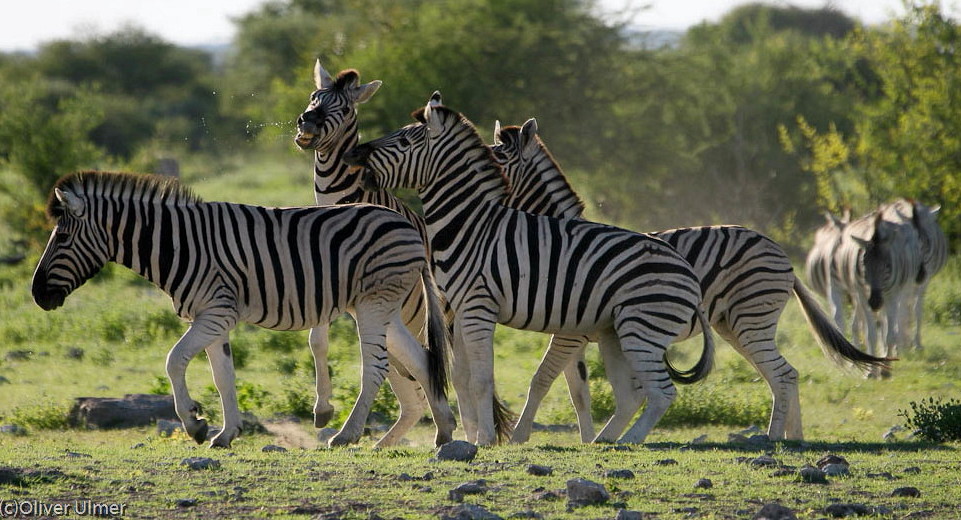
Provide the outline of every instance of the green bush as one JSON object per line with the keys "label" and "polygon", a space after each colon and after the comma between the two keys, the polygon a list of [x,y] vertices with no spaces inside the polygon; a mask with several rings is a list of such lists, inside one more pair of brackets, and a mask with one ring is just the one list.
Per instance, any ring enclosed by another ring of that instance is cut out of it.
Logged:
{"label": "green bush", "polygon": [[9,419],[11,423],[26,428],[30,428],[42,430],[60,430],[67,429],[69,425],[68,417],[69,407],[61,404],[51,403],[44,403],[30,406],[18,407],[14,409]]}
{"label": "green bush", "polygon": [[920,439],[938,443],[956,441],[961,441],[961,403],[953,398],[945,402],[940,398],[930,397],[920,402],[911,401],[910,405],[911,411],[900,410],[898,415],[906,419],[905,425],[914,432]]}

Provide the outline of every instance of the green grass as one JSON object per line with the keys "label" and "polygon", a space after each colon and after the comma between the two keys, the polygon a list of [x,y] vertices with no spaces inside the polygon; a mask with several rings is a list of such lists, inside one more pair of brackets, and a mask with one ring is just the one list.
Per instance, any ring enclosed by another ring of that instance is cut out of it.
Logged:
{"label": "green grass", "polygon": [[[275,426],[276,436],[241,437],[231,452],[209,451],[183,437],[159,438],[149,429],[103,432],[68,430],[56,419],[77,397],[163,391],[165,354],[186,328],[173,314],[169,298],[121,267],[111,267],[69,296],[64,307],[52,313],[39,310],[30,297],[30,277],[40,251],[34,251],[25,263],[0,269],[0,424],[23,423],[27,436],[0,436],[0,466],[61,471],[65,477],[37,478],[22,487],[0,485],[0,499],[70,500],[82,498],[129,503],[131,517],[312,517],[346,507],[343,518],[368,518],[368,508],[382,518],[436,517],[438,508],[451,505],[446,492],[461,482],[484,477],[495,490],[469,499],[503,516],[533,508],[548,518],[610,518],[617,512],[611,504],[567,512],[565,502],[534,500],[535,488],[562,489],[567,479],[579,476],[606,483],[615,503],[668,518],[684,518],[683,508],[695,507],[705,519],[750,516],[765,502],[779,498],[803,518],[820,518],[824,506],[834,500],[884,505],[900,516],[927,509],[937,517],[955,514],[959,469],[958,443],[937,446],[905,442],[880,444],[883,433],[906,420],[898,413],[927,398],[961,399],[961,352],[956,348],[961,327],[961,261],[956,257],[930,287],[924,331],[925,351],[903,352],[890,380],[870,380],[835,366],[820,353],[796,303],[788,303],[777,335],[781,352],[798,369],[806,443],[781,443],[766,448],[785,464],[802,466],[829,452],[840,452],[853,464],[853,475],[821,486],[803,484],[737,463],[735,459],[765,451],[726,444],[728,434],[754,423],[765,428],[770,398],[768,388],[746,361],[718,338],[717,370],[701,385],[680,388],[672,413],[649,437],[650,444],[625,453],[576,444],[576,434],[535,432],[530,445],[483,449],[473,465],[430,462],[432,427],[423,423],[410,435],[411,447],[373,452],[371,438],[365,437],[358,449],[319,450],[310,424]],[[232,334],[242,406],[262,418],[302,413],[313,401],[313,370],[304,332],[279,333],[241,325]],[[234,156],[215,163],[184,163],[182,176],[203,198],[273,205],[310,204],[311,156],[287,150],[249,160]],[[547,335],[498,328],[495,337],[498,392],[516,412],[522,407],[528,383],[547,344]],[[331,362],[340,417],[350,409],[359,379],[358,348],[350,319],[339,319],[332,328]],[[202,356],[191,363],[187,380],[192,393],[215,418],[219,411],[209,372]],[[556,383],[540,409],[539,423],[574,422],[564,383]],[[181,458],[200,455],[221,459],[221,470],[194,473],[178,466]],[[681,364],[692,363],[700,348],[699,338],[674,347]],[[604,479],[602,469],[631,468],[639,477],[629,481]],[[891,498],[891,489],[909,484],[923,490],[921,499]],[[523,472],[528,462],[554,466],[552,477],[532,477]],[[707,414],[714,423],[690,428],[685,414]],[[604,380],[592,383],[597,403],[610,402]],[[285,455],[259,452],[269,442],[293,447]],[[385,392],[378,403],[377,411],[390,415],[396,405]],[[436,475],[433,481],[398,481],[399,473],[420,476],[429,471]],[[700,476],[714,480],[715,487],[702,493],[691,488]],[[196,507],[176,507],[177,498],[197,498]],[[709,444],[688,447],[684,444],[706,433]],[[656,460],[677,459],[677,466],[655,466]],[[598,367],[596,348],[589,349],[589,362]],[[887,471],[898,480],[867,476]],[[902,473],[911,466],[921,467],[920,475]],[[67,451],[89,454],[90,458],[72,458]]]}

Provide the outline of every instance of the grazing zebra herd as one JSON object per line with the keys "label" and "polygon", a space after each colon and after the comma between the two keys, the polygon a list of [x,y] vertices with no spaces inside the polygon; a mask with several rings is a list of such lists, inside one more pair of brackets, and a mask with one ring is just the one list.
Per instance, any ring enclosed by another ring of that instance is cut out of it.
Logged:
{"label": "grazing zebra herd", "polygon": [[[762,234],[736,225],[687,228],[644,234],[583,220],[583,204],[538,135],[534,119],[519,127],[496,127],[494,146],[487,146],[467,117],[444,106],[437,92],[414,114],[415,122],[379,139],[358,145],[357,106],[373,97],[382,82],[361,83],[358,72],[346,69],[333,78],[317,61],[314,71],[316,88],[297,122],[296,145],[314,152],[313,178],[316,207],[270,208],[201,200],[175,181],[157,176],[88,172],[65,175],[53,188],[47,212],[56,224],[33,277],[33,299],[45,310],[54,309],[110,260],[128,267],[164,290],[189,328],[168,353],[166,367],[178,413],[187,432],[200,444],[209,430],[186,386],[185,367],[202,350],[206,351],[223,410],[224,428],[211,438],[211,446],[226,447],[239,434],[240,420],[228,334],[239,321],[277,330],[310,330],[308,342],[316,367],[315,426],[325,426],[333,414],[327,356],[329,322],[347,311],[356,321],[362,356],[361,391],[348,418],[330,445],[357,442],[378,388],[386,378],[401,404],[399,418],[377,445],[396,444],[430,406],[438,446],[454,438],[455,421],[447,399],[448,371],[458,398],[460,418],[467,440],[479,444],[528,441],[538,405],[557,376],[564,371],[583,441],[643,442],[676,396],[675,386],[704,380],[713,366],[714,330],[752,363],[770,386],[774,401],[767,434],[776,439],[802,439],[797,371],[779,354],[775,339],[779,316],[793,292],[826,355],[873,372],[887,370],[900,345],[920,346],[920,311],[926,286],[946,260],[946,241],[935,220],[937,209],[902,199],[855,221],[832,217],[818,232],[807,263],[811,286],[830,301],[832,321],[797,277],[783,248]],[[494,329],[496,324],[554,334],[529,387],[528,400],[516,425],[494,391]],[[588,342],[597,342],[616,398],[616,412],[595,438],[583,351]],[[703,350],[692,369],[677,369],[665,356],[670,343],[703,333]],[[861,352],[844,337],[843,299],[854,303],[853,338],[863,340],[872,354]],[[423,204],[423,218],[387,190],[402,187],[416,190]],[[646,402],[641,418],[628,427],[637,410]]]}

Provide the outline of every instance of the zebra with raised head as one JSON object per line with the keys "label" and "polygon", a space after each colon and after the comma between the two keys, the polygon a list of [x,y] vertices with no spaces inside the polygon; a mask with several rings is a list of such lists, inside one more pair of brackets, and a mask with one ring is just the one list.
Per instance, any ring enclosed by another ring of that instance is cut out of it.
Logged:
{"label": "zebra with raised head", "polygon": [[493,330],[497,323],[520,329],[584,336],[621,350],[648,402],[642,416],[620,440],[641,443],[677,395],[672,381],[689,384],[705,378],[713,363],[713,344],[710,333],[704,335],[704,350],[697,364],[687,372],[675,369],[664,357],[672,340],[708,323],[701,308],[700,285],[689,264],[662,240],[597,223],[533,215],[504,206],[509,191],[506,179],[471,122],[458,113],[441,105],[436,93],[422,110],[416,111],[418,121],[384,137],[356,147],[345,159],[350,163],[365,168],[366,188],[377,189],[404,187],[416,189],[422,200],[437,280],[454,311],[454,350],[470,355],[470,388],[457,388],[459,398],[474,399],[477,444],[489,444],[495,441],[490,403],[493,390]]}
{"label": "zebra with raised head", "polygon": [[[895,357],[897,353],[898,322],[899,305],[903,292],[924,273],[917,233],[909,223],[896,223],[885,219],[882,211],[875,211],[847,224],[842,231],[840,241],[834,251],[832,285],[835,280],[853,304],[854,314],[852,329],[855,341],[861,336],[867,350],[876,355]],[[887,371],[872,370],[871,375],[885,375]]]}
{"label": "zebra with raised head", "polygon": [[[47,210],[56,224],[34,275],[32,289],[35,302],[46,311],[61,307],[66,297],[110,261],[124,265],[155,284],[172,298],[177,314],[191,324],[169,353],[166,364],[177,411],[186,431],[199,443],[205,440],[208,427],[186,387],[185,370],[192,357],[206,349],[223,408],[224,428],[212,441],[212,446],[227,447],[239,432],[240,421],[227,333],[240,321],[276,330],[302,330],[328,322],[345,311],[355,314],[364,364],[361,392],[347,421],[330,442],[334,445],[355,442],[360,438],[372,402],[387,371],[387,343],[429,392],[439,443],[450,441],[455,421],[447,402],[444,373],[429,373],[423,347],[409,334],[400,317],[401,302],[413,291],[435,286],[419,232],[400,215],[382,207],[358,204],[332,207],[272,208],[217,202],[204,202],[174,180],[159,176],[86,172],[64,176],[55,184]],[[429,340],[438,351],[446,349],[446,329],[435,290],[429,290]]]}
{"label": "zebra with raised head", "polygon": [[[919,201],[901,198],[880,208],[886,220],[903,224],[909,223],[917,232],[921,258],[921,269],[914,285],[906,291],[907,293],[901,302],[899,322],[899,343],[906,346],[910,344],[914,349],[922,349],[921,328],[924,296],[931,279],[943,268],[947,261],[948,252],[946,236],[937,221],[937,216],[940,206],[929,207]],[[913,321],[914,337],[907,339]]]}
{"label": "zebra with raised head", "polygon": [[[313,72],[316,89],[311,95],[305,111],[298,117],[295,142],[301,149],[314,151],[313,180],[315,199],[319,205],[329,205],[361,202],[382,205],[400,213],[419,230],[427,243],[426,226],[422,217],[388,191],[364,191],[361,186],[361,172],[342,161],[344,154],[358,144],[357,106],[368,101],[383,84],[377,80],[361,85],[359,72],[352,69],[343,70],[333,78],[317,59]],[[389,382],[397,397],[400,407],[400,415],[394,425],[378,444],[383,445],[393,444],[424,415],[424,397],[418,385],[403,374],[403,364],[391,362]],[[312,329],[310,341],[316,367],[317,400],[315,406],[315,426],[322,427],[333,408],[329,403],[331,384],[327,369],[326,342],[326,330]],[[404,302],[403,316],[410,331],[422,331],[425,315],[422,295],[415,293]],[[510,430],[509,412],[495,396],[495,421],[499,437],[506,438]],[[464,356],[456,356],[453,361],[453,377],[462,389],[467,384],[462,380],[470,374]],[[470,401],[466,400],[458,405],[462,416],[470,414]]]}
{"label": "zebra with raised head", "polygon": [[[778,244],[758,232],[738,226],[711,226],[677,229],[652,233],[670,244],[690,263],[701,280],[704,302],[712,327],[754,365],[770,386],[774,402],[768,432],[772,439],[801,439],[802,431],[797,372],[779,353],[776,344],[776,327],[781,313],[792,292],[797,298],[824,351],[860,363],[881,363],[856,350],[831,323],[810,294],[795,276],[788,256]],[[537,121],[531,118],[523,126],[495,127],[493,153],[512,186],[511,198],[532,201],[548,215],[567,218],[581,218],[584,206],[537,132]],[[559,371],[563,368],[577,413],[583,441],[593,434],[589,404],[590,400],[583,355],[584,345],[558,345],[551,343],[531,384],[525,405],[511,441],[522,442],[528,440],[536,410]],[[623,359],[616,349],[602,354],[614,387],[617,409],[608,426],[624,424],[632,417],[640,403],[638,397],[632,394],[630,380],[624,380]]]}

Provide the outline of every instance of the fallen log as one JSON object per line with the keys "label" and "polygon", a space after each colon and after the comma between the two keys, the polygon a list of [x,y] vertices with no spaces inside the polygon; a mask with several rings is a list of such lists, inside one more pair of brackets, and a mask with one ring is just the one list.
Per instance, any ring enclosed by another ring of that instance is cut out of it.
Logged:
{"label": "fallen log", "polygon": [[73,406],[69,414],[69,421],[72,427],[83,427],[93,429],[126,428],[152,425],[160,419],[179,421],[175,411],[173,397],[169,395],[141,394],[128,394],[121,398],[83,397],[76,398]]}

